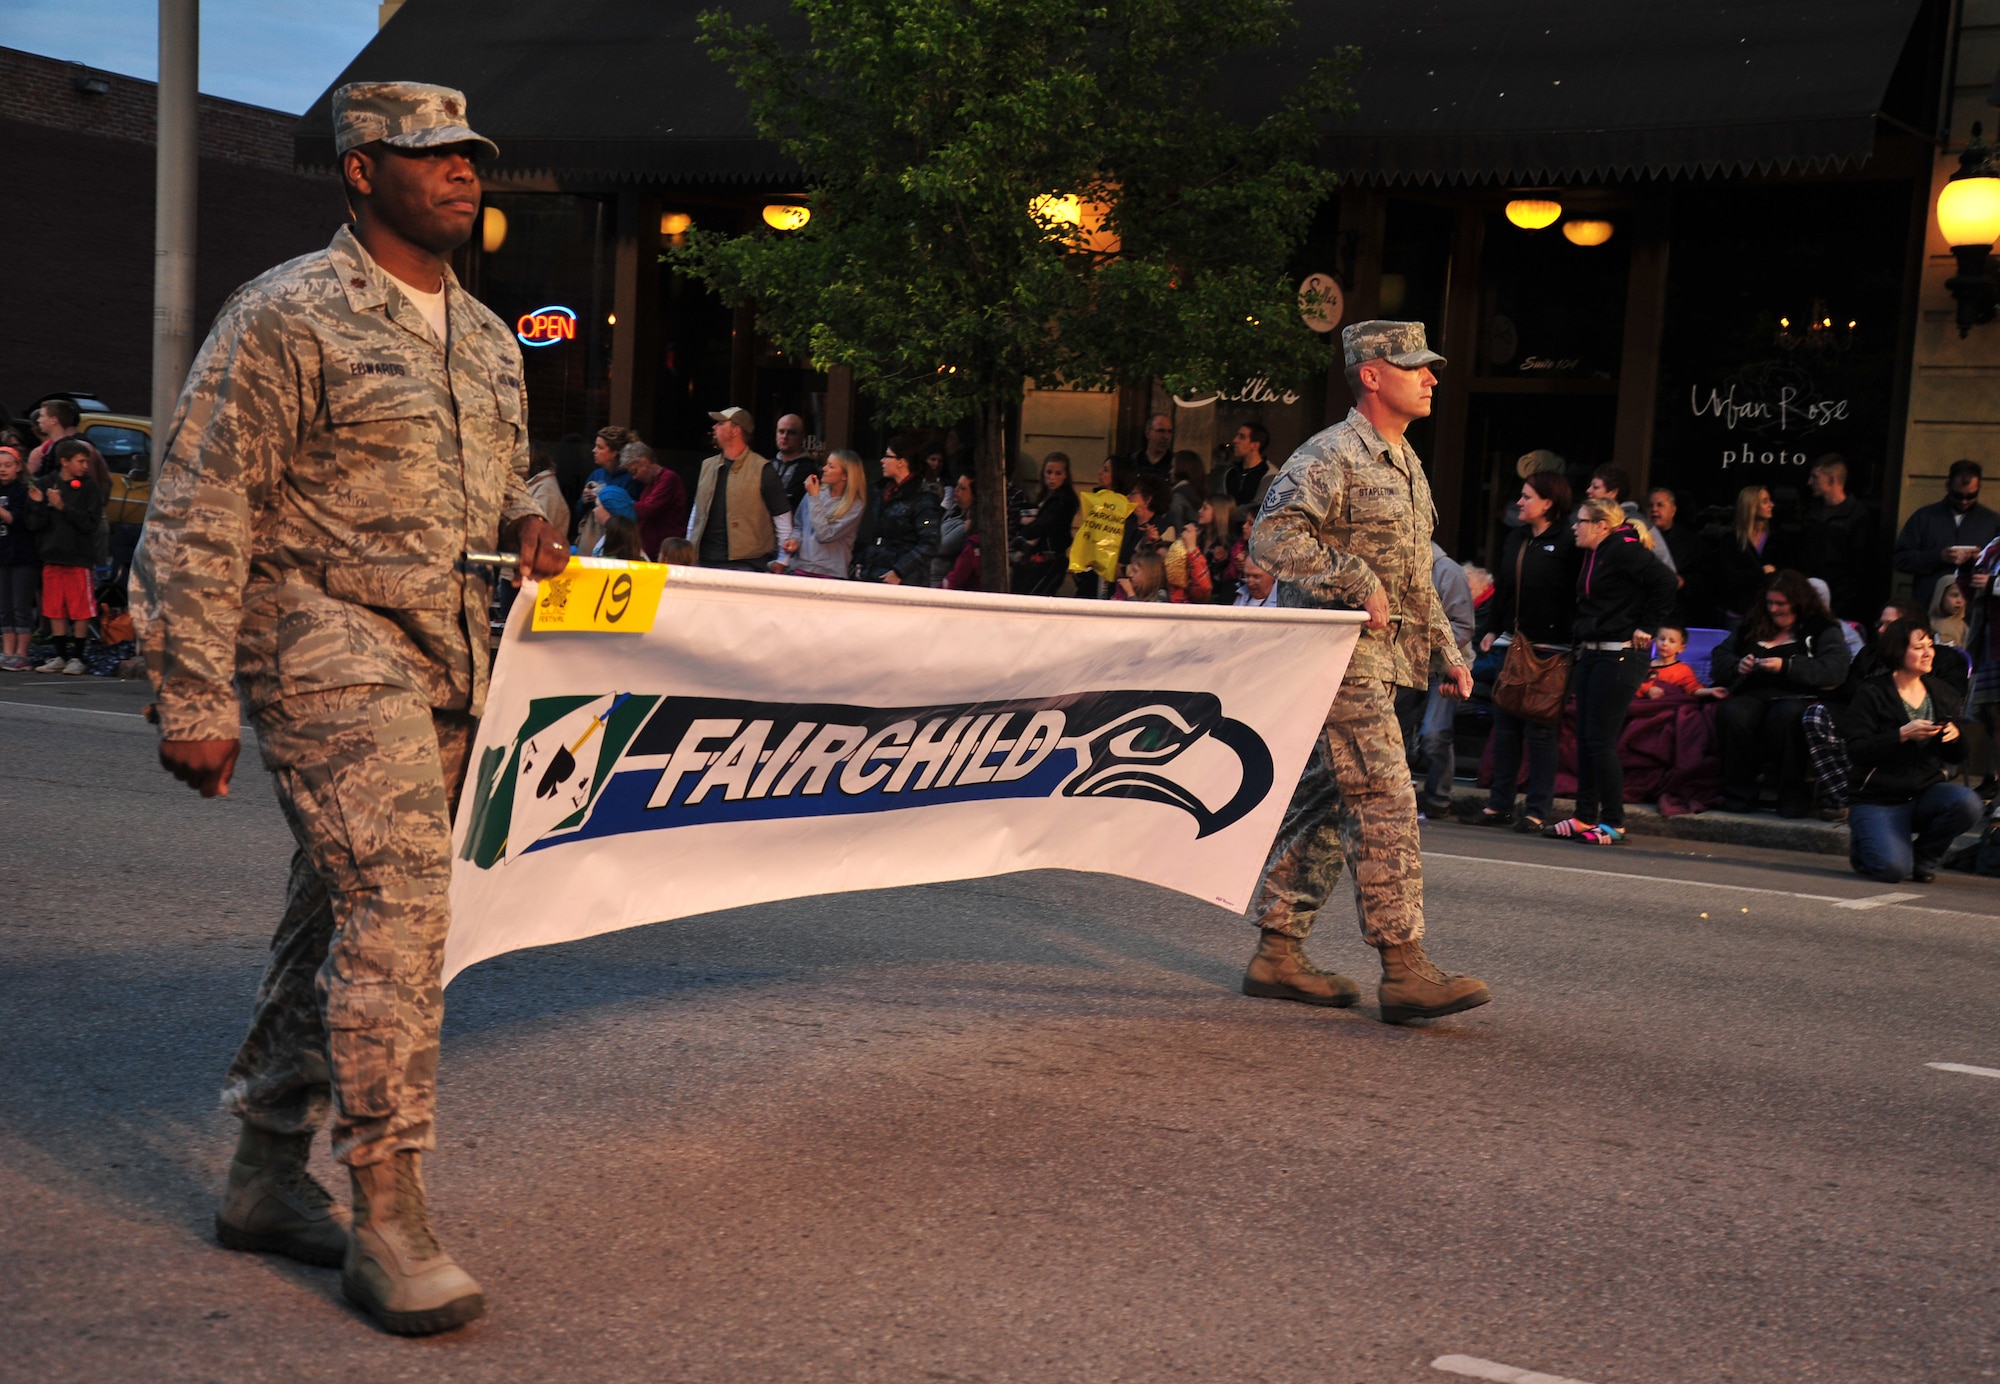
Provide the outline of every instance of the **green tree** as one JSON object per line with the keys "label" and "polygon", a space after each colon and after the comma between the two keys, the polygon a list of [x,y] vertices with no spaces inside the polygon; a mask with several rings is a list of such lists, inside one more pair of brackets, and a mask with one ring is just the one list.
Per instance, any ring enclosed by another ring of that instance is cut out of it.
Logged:
{"label": "green tree", "polygon": [[[1175,393],[1209,393],[1256,374],[1293,381],[1327,365],[1327,348],[1303,324],[1287,263],[1332,183],[1314,159],[1322,118],[1345,108],[1348,50],[1320,59],[1287,95],[1255,96],[1270,53],[1295,27],[1286,0],[794,0],[807,32],[801,47],[714,10],[702,16],[702,40],[751,96],[754,123],[798,164],[810,193],[811,220],[801,231],[730,236],[696,232],[678,253],[679,265],[727,297],[755,299],[764,330],[821,369],[846,365],[890,426],[940,425],[976,416],[975,479],[985,587],[1007,589],[1004,416],[1028,379],[1094,388],[1158,377]],[[1265,109],[1249,118],[1224,113],[1249,102]]]}

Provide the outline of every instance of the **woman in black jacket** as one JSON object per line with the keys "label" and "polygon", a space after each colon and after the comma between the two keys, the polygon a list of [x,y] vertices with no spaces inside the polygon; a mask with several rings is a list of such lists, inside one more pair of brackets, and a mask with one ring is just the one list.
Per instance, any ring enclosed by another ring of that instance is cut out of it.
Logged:
{"label": "woman in black jacket", "polygon": [[1615,844],[1624,837],[1623,769],[1617,746],[1635,694],[1648,674],[1653,634],[1669,617],[1678,586],[1673,573],[1650,551],[1649,536],[1629,523],[1621,506],[1612,499],[1592,499],[1584,503],[1575,520],[1576,543],[1586,552],[1576,581],[1577,603],[1573,630],[1578,652],[1572,683],[1577,709],[1577,791],[1575,816],[1546,828],[1544,834],[1594,844]]}
{"label": "woman in black jacket", "polygon": [[915,447],[900,438],[890,443],[880,463],[885,483],[876,494],[874,541],[860,561],[863,579],[891,584],[925,585],[939,541],[941,503],[938,494],[927,486],[925,469]]}
{"label": "woman in black jacket", "polygon": [[1879,658],[1890,674],[1869,679],[1857,693],[1843,721],[1855,777],[1850,789],[1850,861],[1856,872],[1890,885],[1909,877],[1920,883],[1932,882],[1941,859],[1956,836],[1974,827],[1984,809],[1978,794],[1964,784],[1946,782],[1945,764],[1962,762],[1966,754],[1966,723],[1959,719],[1963,701],[1955,688],[1933,674],[1934,645],[1922,620],[1904,618],[1891,623],[1877,639]]}
{"label": "woman in black jacket", "polygon": [[1763,597],[1763,608],[1746,618],[1712,653],[1710,683],[1726,689],[1728,696],[1718,709],[1716,727],[1724,781],[1725,811],[1749,812],[1757,806],[1760,773],[1772,778],[1781,816],[1802,818],[1813,807],[1802,719],[1809,705],[1842,687],[1851,659],[1844,632],[1803,576],[1789,568],[1775,575]]}
{"label": "woman in black jacket", "polygon": [[[1563,518],[1570,508],[1571,490],[1559,472],[1528,475],[1516,505],[1524,525],[1510,532],[1494,576],[1495,592],[1482,611],[1477,636],[1482,651],[1490,650],[1499,638],[1526,639],[1537,653],[1545,656],[1568,651],[1574,614],[1578,551]],[[1557,723],[1526,721],[1494,705],[1492,784],[1488,805],[1472,820],[1478,825],[1505,826],[1512,822],[1518,832],[1540,832],[1551,812],[1558,761]],[[1524,739],[1529,763],[1529,782],[1523,813],[1516,822],[1513,811]]]}
{"label": "woman in black jacket", "polygon": [[1702,567],[1708,581],[1710,599],[1730,623],[1756,615],[1759,599],[1770,578],[1787,565],[1788,555],[1772,524],[1774,505],[1768,489],[1754,484],[1739,491],[1730,532],[1718,536],[1704,555]]}
{"label": "woman in black jacket", "polygon": [[1042,466],[1042,494],[1036,507],[1027,515],[1012,544],[1012,590],[1017,594],[1054,595],[1067,569],[1069,550],[1080,501],[1072,482],[1070,458],[1062,452],[1050,452]]}

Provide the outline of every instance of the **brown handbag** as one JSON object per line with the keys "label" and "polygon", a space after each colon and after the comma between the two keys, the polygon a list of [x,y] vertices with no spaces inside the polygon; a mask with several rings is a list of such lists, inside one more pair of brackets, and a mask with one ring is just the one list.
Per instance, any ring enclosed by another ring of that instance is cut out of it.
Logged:
{"label": "brown handbag", "polygon": [[[1571,660],[1567,652],[1539,653],[1521,631],[1517,620],[1512,640],[1493,690],[1493,703],[1523,721],[1552,724],[1560,719],[1569,681]],[[1527,543],[1525,538],[1517,552],[1515,598],[1518,615],[1521,592],[1521,579]]]}

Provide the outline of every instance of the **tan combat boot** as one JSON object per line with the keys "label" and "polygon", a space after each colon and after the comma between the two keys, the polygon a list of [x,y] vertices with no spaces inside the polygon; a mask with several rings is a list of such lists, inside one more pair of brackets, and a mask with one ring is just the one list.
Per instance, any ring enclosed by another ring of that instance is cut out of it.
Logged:
{"label": "tan combat boot", "polygon": [[1258,950],[1249,963],[1242,984],[1242,992],[1248,996],[1291,1000],[1320,1006],[1345,1007],[1355,1004],[1359,996],[1358,983],[1342,975],[1317,969],[1305,956],[1301,939],[1280,932],[1262,930]]}
{"label": "tan combat boot", "polygon": [[342,1289],[349,1300],[370,1314],[385,1330],[398,1335],[429,1335],[454,1329],[483,1316],[485,1306],[481,1288],[438,1244],[428,1223],[420,1166],[421,1153],[404,1149],[383,1162],[351,1168],[355,1222],[342,1276]]}
{"label": "tan combat boot", "polygon": [[244,1123],[229,1171],[227,1189],[215,1219],[219,1243],[232,1250],[275,1253],[321,1267],[341,1267],[347,1254],[349,1214],[307,1170],[312,1133],[275,1134]]}
{"label": "tan combat boot", "polygon": [[1380,948],[1383,972],[1378,991],[1382,1022],[1394,1024],[1456,1013],[1485,1004],[1492,998],[1486,985],[1476,978],[1446,973],[1429,960],[1418,940]]}

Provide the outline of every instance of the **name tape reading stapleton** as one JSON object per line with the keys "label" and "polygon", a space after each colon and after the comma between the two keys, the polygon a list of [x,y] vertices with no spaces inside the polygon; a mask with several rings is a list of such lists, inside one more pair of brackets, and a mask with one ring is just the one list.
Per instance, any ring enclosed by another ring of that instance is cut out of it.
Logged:
{"label": "name tape reading stapleton", "polygon": [[478,767],[463,857],[482,868],[567,842],[696,824],[893,810],[933,804],[997,799],[1107,796],[1150,800],[1190,814],[1203,838],[1244,818],[1271,792],[1273,769],[1269,748],[1253,728],[1224,716],[1219,698],[1207,692],[1118,691],[1078,693],[1054,698],[890,708],[613,694],[536,699],[510,745],[490,747]]}

